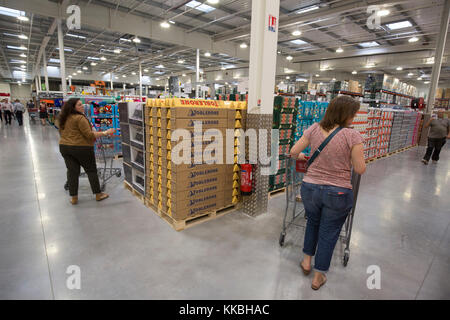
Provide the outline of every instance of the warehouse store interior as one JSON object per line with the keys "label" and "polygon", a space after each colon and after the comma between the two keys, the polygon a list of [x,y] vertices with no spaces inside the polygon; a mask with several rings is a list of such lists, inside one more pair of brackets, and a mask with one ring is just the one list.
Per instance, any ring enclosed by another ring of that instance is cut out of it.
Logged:
{"label": "warehouse store interior", "polygon": [[[450,217],[448,192],[450,181],[449,112],[450,90],[450,49],[448,39],[450,0],[109,0],[5,0],[0,3],[0,96],[2,120],[0,124],[0,299],[62,299],[268,299],[285,300],[448,299],[450,295]],[[311,275],[301,266],[308,222],[304,181],[326,156],[307,166],[316,153],[312,143],[303,150],[304,159],[291,151],[332,113],[335,103],[345,96],[359,105],[346,129],[361,137],[361,155],[366,169],[358,173],[348,153],[352,203],[338,236],[325,281],[315,289],[318,256],[314,256]],[[92,145],[70,145],[91,150],[89,156],[96,166],[93,174],[83,162],[81,171],[73,171],[65,152],[66,130],[79,117],[88,124]],[[200,152],[201,163],[180,163],[177,133],[184,131],[190,140],[186,148],[194,160]],[[273,168],[261,159],[261,151],[271,155]],[[223,150],[223,162],[206,163],[208,156],[216,160]],[[63,110],[74,101],[70,115]],[[80,182],[75,188],[74,175]]]}

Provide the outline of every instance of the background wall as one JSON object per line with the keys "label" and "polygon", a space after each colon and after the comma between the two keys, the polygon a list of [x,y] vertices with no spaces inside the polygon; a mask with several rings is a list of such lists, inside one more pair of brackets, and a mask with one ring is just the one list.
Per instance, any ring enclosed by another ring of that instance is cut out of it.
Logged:
{"label": "background wall", "polygon": [[22,102],[25,102],[31,99],[31,94],[32,90],[31,89],[31,85],[26,85],[10,84],[11,92],[11,99],[16,100],[14,99],[18,99]]}

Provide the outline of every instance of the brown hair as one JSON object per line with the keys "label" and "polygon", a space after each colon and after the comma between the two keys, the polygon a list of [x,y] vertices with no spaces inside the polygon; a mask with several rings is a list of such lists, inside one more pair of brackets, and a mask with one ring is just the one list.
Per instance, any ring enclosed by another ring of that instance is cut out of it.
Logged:
{"label": "brown hair", "polygon": [[345,128],[348,119],[353,118],[359,109],[361,104],[356,100],[348,96],[339,96],[332,99],[326,111],[324,118],[320,121],[320,125],[324,130],[328,131],[332,129],[337,125]]}
{"label": "brown hair", "polygon": [[78,98],[71,98],[67,101],[66,101],[61,109],[61,111],[58,116],[59,118],[59,127],[64,130],[64,126],[69,116],[73,114],[79,114],[84,115],[84,114],[77,111],[76,111],[75,107],[77,103],[80,99]]}

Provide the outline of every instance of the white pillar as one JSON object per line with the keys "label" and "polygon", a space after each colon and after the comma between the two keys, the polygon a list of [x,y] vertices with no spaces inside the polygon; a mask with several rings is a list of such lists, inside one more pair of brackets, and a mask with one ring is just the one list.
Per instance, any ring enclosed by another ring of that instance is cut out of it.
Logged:
{"label": "white pillar", "polygon": [[[280,0],[260,0],[252,2],[251,32],[250,49],[249,86],[248,109],[248,113],[273,114],[273,99],[275,82],[277,51],[279,12]],[[269,25],[270,16],[277,20],[274,26]],[[273,27],[270,31],[269,27]]]}
{"label": "white pillar", "polygon": [[126,84],[124,82],[123,84],[123,90],[127,89],[126,88]]}
{"label": "white pillar", "polygon": [[39,67],[38,80],[39,90],[42,91],[42,87],[41,76],[41,71]]}
{"label": "white pillar", "polygon": [[68,79],[69,83],[69,87],[72,86],[71,78],[72,79],[71,77],[68,78],[69,80]]}
{"label": "white pillar", "polygon": [[140,99],[142,102],[142,66],[140,61],[139,63],[139,91]]}
{"label": "white pillar", "polygon": [[113,90],[113,73],[111,70],[110,75],[110,89]]}
{"label": "white pillar", "polygon": [[200,80],[200,51],[201,50],[197,49],[196,54],[196,88],[195,86],[196,94],[196,98],[199,98],[199,84],[198,84]]}
{"label": "white pillar", "polygon": [[50,91],[49,90],[48,72],[47,69],[47,62],[45,52],[45,50],[43,50],[43,57],[42,55],[43,62],[44,74],[45,84],[46,92]]}
{"label": "white pillar", "polygon": [[38,79],[38,78],[37,74],[35,78],[36,93],[38,95],[40,91]]}
{"label": "white pillar", "polygon": [[438,84],[440,73],[443,55],[445,47],[446,39],[448,30],[450,7],[450,0],[444,0],[444,6],[442,12],[441,22],[440,26],[440,30],[438,34],[437,46],[436,47],[434,59],[434,64],[432,68],[432,72],[431,76],[430,87],[428,97],[427,107],[426,109],[427,113],[432,113],[435,101],[436,91]]}
{"label": "white pillar", "polygon": [[62,88],[63,94],[66,94],[67,90],[66,83],[65,62],[64,55],[64,46],[63,37],[62,24],[62,20],[58,18],[57,22],[58,32],[58,42],[59,50],[60,68],[60,72]]}

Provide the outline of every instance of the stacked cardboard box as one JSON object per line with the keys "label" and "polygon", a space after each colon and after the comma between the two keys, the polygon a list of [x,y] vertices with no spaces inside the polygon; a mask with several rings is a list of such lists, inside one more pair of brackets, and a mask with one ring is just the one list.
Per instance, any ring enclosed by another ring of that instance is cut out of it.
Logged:
{"label": "stacked cardboard box", "polygon": [[[244,127],[246,102],[229,102],[226,106],[223,102],[207,100],[181,99],[149,99],[147,103],[145,120],[147,140],[146,146],[147,162],[146,178],[148,182],[146,197],[149,202],[157,210],[177,220],[182,220],[203,213],[215,210],[239,201],[239,167],[232,164],[222,164],[211,163],[214,159],[219,159],[222,152],[222,163],[226,160],[226,130],[230,128],[233,134],[235,127]],[[179,148],[185,143],[180,140],[172,141],[172,137],[179,133],[178,129],[186,129],[190,139],[185,149]],[[179,161],[183,156],[187,149],[190,154],[185,164]],[[194,128],[201,125],[201,131],[195,133]],[[237,149],[233,145],[234,155],[237,160]],[[239,110],[238,114],[235,109],[236,104]],[[224,137],[221,142],[219,136]]]}
{"label": "stacked cardboard box", "polygon": [[352,127],[359,132],[364,139],[364,150],[365,160],[369,159],[369,141],[367,133],[368,123],[368,104],[366,104],[362,103],[359,110],[355,116],[355,117],[352,123]]}

